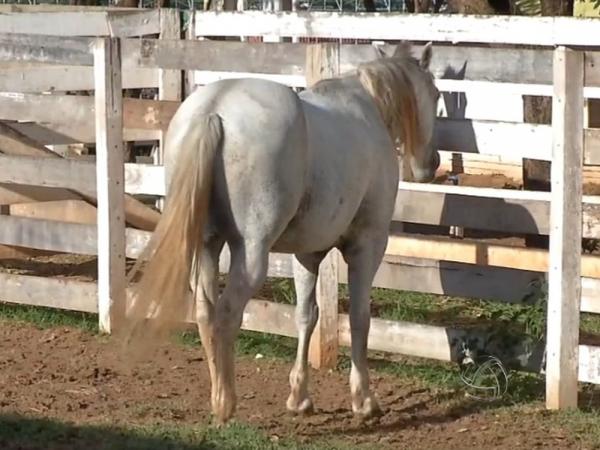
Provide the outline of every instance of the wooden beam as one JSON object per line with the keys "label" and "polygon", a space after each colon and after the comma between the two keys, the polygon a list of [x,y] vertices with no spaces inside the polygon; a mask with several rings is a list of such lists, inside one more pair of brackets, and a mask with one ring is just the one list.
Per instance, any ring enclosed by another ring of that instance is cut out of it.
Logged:
{"label": "wooden beam", "polygon": [[[159,100],[164,100],[173,101],[178,107],[182,99],[183,89],[183,73],[180,66],[173,69],[159,69],[159,89],[158,96]],[[160,23],[161,30],[160,37],[160,41],[183,42],[187,42],[181,40],[181,28],[179,10],[161,10]],[[164,164],[165,144],[165,140],[167,127],[162,127],[160,133],[159,146],[154,155],[154,164],[160,165]],[[162,210],[164,203],[164,199],[159,199],[156,205],[158,209]],[[166,188],[166,184],[163,180],[162,187]],[[175,113],[175,109],[173,109],[171,116]]]}
{"label": "wooden beam", "polygon": [[[0,183],[12,183],[20,185],[31,185],[55,188],[66,188],[92,197],[96,195],[96,164],[91,161],[63,158],[47,158],[16,156],[0,156]],[[126,163],[125,168],[125,192],[135,194],[157,195],[161,196],[165,195],[164,168],[160,166],[142,164]]]}
{"label": "wooden beam", "polygon": [[[495,155],[513,158],[529,158],[541,160],[551,160],[552,128],[548,125],[536,125],[532,124],[477,120],[438,118],[436,124],[434,137],[437,149],[462,153],[475,153],[485,155]],[[600,133],[592,132],[591,134],[600,136]]]}
{"label": "wooden beam", "polygon": [[[89,96],[63,95],[47,95],[20,93],[0,93],[0,120],[29,121],[42,123],[47,126],[52,125],[64,128],[68,127],[80,130],[79,133],[93,136],[95,132],[93,127],[94,107],[94,98]],[[125,129],[146,130],[163,130],[167,128],[171,119],[179,105],[180,101],[163,101],[129,98],[125,98],[123,105],[123,120]]]}
{"label": "wooden beam", "polygon": [[583,54],[563,47],[555,49],[554,66],[554,95],[552,109],[552,123],[554,134],[552,168],[552,198],[550,208],[550,259],[548,297],[546,376],[546,406],[550,409],[563,409],[577,406],[579,319],[581,292],[581,278],[582,202],[583,122]]}
{"label": "wooden beam", "polygon": [[[514,233],[549,234],[550,193],[543,192],[488,188],[410,183],[402,182],[399,187],[393,220],[445,226],[461,226],[467,228]],[[596,196],[583,196],[583,237],[594,238],[600,234],[600,199]]]}
{"label": "wooden beam", "polygon": [[[57,159],[61,157],[43,146],[38,144],[7,125],[0,123],[0,148],[5,154],[16,155],[22,155],[53,158]],[[127,223],[145,230],[153,230],[160,217],[159,213],[130,196],[126,196],[125,201]],[[81,198],[95,205],[95,198],[87,197],[84,195],[79,195],[74,198]],[[29,184],[27,180],[23,180],[25,184]],[[71,191],[64,191],[69,192],[75,193]]]}
{"label": "wooden beam", "polygon": [[[71,90],[94,90],[93,68],[78,66],[43,66],[39,65],[22,67],[18,66],[6,67],[0,64],[0,91],[5,92],[15,91],[20,92],[61,92]],[[158,86],[158,75],[156,70],[131,67],[123,73],[123,87],[128,89],[139,88],[149,88]]]}
{"label": "wooden beam", "polygon": [[0,61],[19,62],[37,62],[51,64],[76,65],[93,66],[93,58],[90,49],[92,38],[74,37],[37,36],[29,34],[0,34]]}
{"label": "wooden beam", "polygon": [[[309,363],[316,368],[332,368],[336,366],[338,353],[338,325],[337,321],[338,315],[338,261],[339,257],[337,251],[331,250],[320,265],[316,289],[317,295],[317,302],[319,309],[319,317],[309,345]],[[310,86],[324,78],[336,77],[339,73],[339,44],[316,44],[307,47],[306,60],[306,73],[307,85]]]}
{"label": "wooden beam", "polygon": [[[93,130],[89,124],[83,129],[77,127],[67,123],[56,124],[52,123],[42,125],[32,122],[23,122],[21,123],[11,123],[11,128],[45,145],[64,145],[80,143],[91,143],[95,142],[95,134],[92,134]],[[151,141],[159,139],[160,135],[160,130],[150,129],[135,129],[127,128],[123,130],[123,137],[125,141]]]}
{"label": "wooden beam", "polygon": [[[159,10],[140,11],[139,12],[124,14],[111,14],[107,11],[77,11],[46,13],[42,12],[34,13],[3,13],[0,22],[0,33],[11,33],[56,36],[108,36],[123,37],[142,36],[159,32]],[[61,26],[56,26],[57,22]]]}
{"label": "wooden beam", "polygon": [[96,225],[96,208],[83,200],[62,200],[58,201],[12,204],[9,208],[9,212],[11,216],[25,217],[37,219]]}
{"label": "wooden beam", "polygon": [[96,40],[94,48],[94,67],[96,84],[95,95],[96,127],[97,206],[98,242],[98,306],[100,330],[111,333],[125,317],[126,299],[126,279],[125,256],[126,252],[125,233],[124,177],[123,128],[120,40],[114,38],[105,38]]}
{"label": "wooden beam", "polygon": [[32,202],[59,201],[79,199],[81,197],[65,189],[51,189],[28,185],[16,185],[0,183],[0,205],[7,205]]}
{"label": "wooden beam", "polygon": [[0,284],[2,288],[2,297],[1,301],[20,304],[56,308],[74,311],[79,311],[97,313],[97,304],[96,283],[84,282],[68,279],[28,276],[5,273],[0,272]]}
{"label": "wooden beam", "polygon": [[595,31],[598,23],[592,19],[577,19],[565,17],[488,16],[390,13],[376,16],[363,13],[308,13],[302,12],[282,13],[246,12],[242,14],[223,12],[197,11],[195,19],[196,36],[263,36],[267,35],[330,38],[351,38],[355,39],[433,41],[456,43],[476,43],[517,44],[551,46],[559,44],[566,45],[596,46],[600,45],[600,37]]}
{"label": "wooden beam", "polygon": [[[525,248],[518,248],[513,246],[492,244],[473,240],[456,240],[445,238],[428,237],[409,235],[390,235],[385,255],[430,259],[438,261],[449,261],[486,266],[502,267],[539,272],[548,272],[549,268],[548,261],[548,252],[544,250]],[[600,279],[600,257],[593,255],[581,255],[581,276]]]}

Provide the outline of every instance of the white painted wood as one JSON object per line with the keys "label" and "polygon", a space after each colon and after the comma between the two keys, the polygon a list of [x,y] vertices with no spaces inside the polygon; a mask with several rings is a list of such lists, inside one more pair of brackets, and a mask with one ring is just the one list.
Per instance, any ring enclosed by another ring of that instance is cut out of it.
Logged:
{"label": "white painted wood", "polygon": [[[96,226],[87,224],[63,222],[25,217],[0,215],[0,243],[4,244],[41,250],[89,255],[98,255],[98,236]],[[150,238],[151,232],[126,228],[126,256],[130,258],[137,258]]]}
{"label": "white painted wood", "polygon": [[540,125],[491,121],[439,118],[436,124],[435,137],[436,147],[441,150],[456,152],[475,153],[486,155],[496,155],[518,159],[525,158],[551,160],[552,136],[552,128],[548,125]]}
{"label": "white painted wood", "polygon": [[[443,79],[436,79],[435,84],[441,91],[456,92],[468,92],[474,96],[485,96],[492,92],[496,95],[527,95],[550,96],[554,95],[552,85],[531,84],[519,83],[498,83],[486,81],[461,80]],[[600,88],[596,86],[588,86],[583,88],[583,96],[586,98],[600,98]]]}
{"label": "white painted wood", "polygon": [[550,409],[561,409],[577,406],[579,318],[581,291],[581,280],[582,198],[583,126],[583,54],[563,47],[555,49],[554,68],[554,90],[552,122],[554,134],[552,169],[552,196],[550,210],[549,288],[547,330],[546,382],[546,406]]}
{"label": "white painted wood", "polygon": [[311,339],[309,347],[309,362],[314,369],[327,368],[335,368],[337,364],[338,350],[338,277],[339,271],[338,267],[339,253],[336,249],[332,249],[320,264],[316,289],[317,303],[319,307],[319,318]]}
{"label": "white painted wood", "polygon": [[[309,350],[309,363],[316,368],[332,368],[336,366],[338,353],[338,325],[337,321],[338,315],[338,263],[339,255],[336,250],[331,250],[320,265],[316,289],[317,303],[319,307],[319,318],[311,339]],[[339,76],[339,45],[335,43],[308,45],[306,51],[306,85],[311,86],[322,79]]]}
{"label": "white painted wood", "polygon": [[38,306],[93,313],[97,312],[96,283],[66,279],[13,274],[0,272],[0,286],[2,286],[2,301],[13,303]]}
{"label": "white painted wood", "polygon": [[[95,143],[95,131],[93,126],[89,123],[83,128],[67,123],[51,123],[43,125],[31,122],[27,123],[24,122],[11,124],[12,128],[18,131],[36,141],[48,145],[60,145],[80,143]],[[126,141],[149,141],[158,140],[160,136],[160,130],[148,129],[141,129],[125,128],[123,131],[123,139]]]}
{"label": "white painted wood", "polygon": [[[66,129],[80,129],[82,134],[96,134],[93,126],[94,108],[94,98],[90,96],[29,94],[25,93],[0,93],[0,120],[31,121]],[[179,104],[179,101],[164,101],[130,98],[125,98],[123,104],[123,120],[125,129],[144,130],[161,130],[166,129]]]}
{"label": "white painted wood", "polygon": [[284,13],[245,12],[241,14],[209,11],[197,11],[195,19],[196,36],[237,36],[241,35],[260,36],[272,35],[285,36],[387,40],[437,41],[455,43],[459,42],[543,45],[551,46],[559,44],[568,45],[596,46],[600,44],[600,36],[597,32],[597,21],[589,19],[562,17],[489,16],[430,14],[380,13],[376,14],[324,12],[300,13],[296,12]]}
{"label": "white painted wood", "polygon": [[113,36],[117,37],[140,36],[159,32],[159,10],[149,10],[145,11],[123,14],[112,14],[106,11],[75,11],[48,13],[41,12],[35,13],[5,13],[0,16],[0,33],[13,33],[58,36]]}
{"label": "white painted wood", "polygon": [[[89,196],[95,196],[96,190],[96,168],[94,162],[73,159],[55,158],[41,158],[17,156],[5,156],[0,156],[0,183],[10,183],[55,188],[59,187],[71,189]],[[131,194],[140,194],[165,196],[164,167],[147,164],[141,164],[125,163],[125,192]]]}
{"label": "white painted wood", "polygon": [[[449,261],[473,264],[480,266],[493,266],[540,272],[548,272],[548,252],[540,249],[514,247],[473,240],[463,240],[459,241],[438,237],[392,234],[389,238],[385,255],[395,256],[432,259],[438,261]],[[581,275],[585,277],[600,278],[600,257],[592,255],[581,255]]]}
{"label": "white painted wood", "polygon": [[[93,67],[63,66],[38,66],[12,67],[8,68],[0,64],[0,92],[58,92],[70,90],[94,90]],[[158,87],[158,73],[155,69],[129,68],[123,72],[123,87],[128,89],[154,87]]]}
{"label": "white painted wood", "polygon": [[[182,99],[182,83],[183,79],[181,70],[159,69],[159,91],[158,96],[159,100],[167,100],[180,102]],[[186,42],[179,39],[181,33],[179,11],[174,9],[169,10],[163,9],[160,15],[160,26],[161,30],[160,35],[160,40],[175,40],[178,42]],[[154,164],[160,165],[164,164],[165,140],[166,131],[167,127],[163,127],[160,133],[159,145],[157,150],[154,155]],[[164,204],[163,199],[159,199],[156,204],[157,208],[162,211]],[[166,186],[163,181],[162,187],[166,190]]]}
{"label": "white painted wood", "polygon": [[97,39],[94,49],[94,66],[96,86],[95,93],[96,131],[97,199],[98,221],[98,304],[100,330],[110,333],[124,317],[126,303],[125,238],[124,172],[121,66],[119,40],[115,38]]}

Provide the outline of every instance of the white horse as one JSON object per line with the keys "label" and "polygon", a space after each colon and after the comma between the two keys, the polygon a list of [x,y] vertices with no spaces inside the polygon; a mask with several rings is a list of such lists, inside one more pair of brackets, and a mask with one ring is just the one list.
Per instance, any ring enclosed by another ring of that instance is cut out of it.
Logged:
{"label": "white horse", "polygon": [[[377,59],[342,77],[322,81],[299,94],[281,84],[255,79],[222,80],[198,89],[183,102],[170,123],[166,139],[165,161],[168,183],[167,206],[148,249],[152,254],[135,289],[130,334],[145,333],[150,325],[136,326],[143,317],[154,316],[153,327],[178,320],[190,294],[190,280],[196,295],[197,321],[211,376],[213,412],[220,423],[232,418],[235,410],[234,365],[234,342],[240,327],[245,306],[266,280],[269,251],[293,253],[297,308],[298,345],[296,361],[290,373],[291,393],[287,401],[287,409],[300,413],[313,409],[308,390],[307,358],[309,342],[318,317],[315,290],[319,264],[331,248],[338,247],[347,263],[349,274],[352,363],[350,378],[353,413],[366,419],[381,411],[370,389],[367,364],[367,339],[370,323],[370,292],[373,279],[384,254],[399,181],[398,147],[402,144],[414,181],[430,182],[439,164],[439,155],[431,144],[439,93],[428,69],[432,51],[429,43],[418,60],[411,56],[409,46],[399,46],[393,56]],[[217,281],[219,255],[225,243],[230,247],[231,263],[226,286],[219,297]]]}

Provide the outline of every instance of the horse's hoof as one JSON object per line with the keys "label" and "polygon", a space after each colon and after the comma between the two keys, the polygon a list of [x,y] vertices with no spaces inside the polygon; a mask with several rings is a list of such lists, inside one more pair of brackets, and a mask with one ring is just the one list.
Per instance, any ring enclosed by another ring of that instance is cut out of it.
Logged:
{"label": "horse's hoof", "polygon": [[353,405],[353,412],[356,418],[361,422],[371,419],[380,417],[384,415],[383,411],[374,397],[371,395],[364,399],[363,403],[359,406]]}
{"label": "horse's hoof", "polygon": [[308,415],[314,412],[314,407],[311,399],[308,397],[300,401],[291,396],[287,400],[286,406],[288,411],[294,414],[303,415]]}

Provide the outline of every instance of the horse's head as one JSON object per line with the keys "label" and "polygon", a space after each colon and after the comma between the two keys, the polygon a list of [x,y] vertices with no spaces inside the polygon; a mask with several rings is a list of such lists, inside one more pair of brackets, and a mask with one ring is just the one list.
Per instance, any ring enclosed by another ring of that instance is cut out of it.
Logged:
{"label": "horse's head", "polygon": [[412,57],[409,44],[400,44],[391,57],[387,57],[382,50],[378,50],[381,59],[361,66],[358,71],[360,81],[376,103],[391,136],[395,141],[402,144],[404,161],[409,164],[413,182],[427,182],[432,181],[440,162],[439,154],[433,146],[433,139],[439,93],[435,85],[433,76],[429,70],[432,54],[432,44],[428,43],[424,48],[419,59]]}

